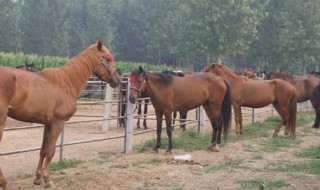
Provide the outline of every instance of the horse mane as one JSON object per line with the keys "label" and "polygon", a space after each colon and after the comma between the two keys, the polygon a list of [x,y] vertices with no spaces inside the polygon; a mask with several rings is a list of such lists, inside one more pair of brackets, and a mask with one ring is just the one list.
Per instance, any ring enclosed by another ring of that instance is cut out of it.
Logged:
{"label": "horse mane", "polygon": [[[85,50],[77,55],[77,56],[73,58],[65,65],[61,67],[53,68],[47,68],[38,73],[43,76],[49,80],[59,84],[63,88],[65,89],[67,93],[73,97],[77,97],[81,90],[83,90],[87,82],[88,78],[92,75],[95,68],[99,61],[101,53],[99,51],[96,44],[93,44]],[[109,52],[107,48],[103,46],[102,51]]]}
{"label": "horse mane", "polygon": [[269,79],[271,79],[272,76],[275,76],[277,78],[284,79],[282,80],[289,79],[294,79],[295,77],[289,74],[276,72],[271,72],[267,74],[266,75],[265,77]]}

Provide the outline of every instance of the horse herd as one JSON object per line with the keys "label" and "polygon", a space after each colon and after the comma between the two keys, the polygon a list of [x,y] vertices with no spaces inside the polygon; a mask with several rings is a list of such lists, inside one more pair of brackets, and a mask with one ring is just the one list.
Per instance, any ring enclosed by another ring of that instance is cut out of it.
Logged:
{"label": "horse herd", "polygon": [[[128,78],[131,85],[129,96],[129,102],[134,103],[143,95],[150,97],[156,115],[157,125],[157,141],[153,151],[157,152],[161,145],[162,118],[165,117],[168,142],[167,153],[172,151],[172,118],[173,112],[178,111],[185,118],[188,111],[202,105],[213,128],[210,150],[218,152],[221,141],[221,135],[227,136],[231,121],[231,106],[235,110],[236,134],[242,134],[243,130],[241,110],[242,106],[257,108],[266,106],[272,103],[281,118],[272,136],[276,137],[282,125],[286,125],[285,134],[295,135],[297,107],[297,102],[311,100],[317,116],[312,127],[319,128],[320,118],[320,79],[315,77],[304,78],[296,77],[280,77],[273,74],[267,75],[264,80],[253,80],[239,76],[231,69],[219,62],[206,67],[204,73],[179,76],[169,73],[153,73],[145,71],[142,67],[133,70]],[[66,121],[70,119],[76,110],[77,95],[85,88],[87,81],[93,72],[101,80],[109,83],[113,89],[121,84],[121,77],[114,67],[113,57],[108,48],[98,41],[73,58],[64,66],[57,68],[47,68],[38,72],[29,72],[21,69],[8,67],[0,67],[0,103],[0,141],[1,141],[7,116],[17,120],[35,123],[40,123],[45,125],[42,144],[34,184],[40,185],[44,179],[45,187],[53,186],[49,170],[55,151],[55,145],[58,137]],[[0,187],[8,190],[8,185],[0,169]],[[143,126],[147,127],[144,120]]]}

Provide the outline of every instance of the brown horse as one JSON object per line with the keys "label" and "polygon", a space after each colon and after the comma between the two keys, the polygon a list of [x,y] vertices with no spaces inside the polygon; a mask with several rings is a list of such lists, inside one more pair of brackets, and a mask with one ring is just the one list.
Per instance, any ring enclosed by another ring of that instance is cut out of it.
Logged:
{"label": "brown horse", "polygon": [[113,66],[113,58],[108,49],[99,41],[92,45],[68,62],[68,64],[58,68],[48,68],[36,73],[29,72],[19,69],[8,67],[0,67],[0,103],[0,140],[2,139],[3,131],[7,116],[20,121],[35,123],[40,123],[45,125],[42,146],[40,152],[40,157],[36,173],[35,184],[40,185],[43,177],[45,183],[45,187],[50,187],[52,183],[50,177],[50,170],[51,161],[55,153],[57,139],[66,121],[69,120],[76,110],[77,95],[84,88],[89,77],[94,73],[102,80],[108,82],[111,87],[119,86],[120,78]]}
{"label": "brown horse", "polygon": [[207,68],[207,72],[211,72],[221,77],[226,80],[230,83],[231,91],[231,97],[235,115],[236,131],[237,134],[242,134],[243,132],[242,118],[241,107],[243,106],[255,108],[258,108],[266,106],[272,103],[275,108],[281,117],[282,121],[280,121],[275,130],[273,136],[275,137],[279,131],[282,125],[286,125],[286,133],[290,130],[293,136],[295,136],[296,118],[296,114],[297,110],[296,105],[296,96],[294,88],[292,85],[284,81],[280,80],[265,81],[261,80],[252,80],[236,75],[233,70],[222,64],[218,63],[213,64]]}
{"label": "brown horse", "polygon": [[277,79],[281,79],[286,81],[290,83],[295,87],[297,94],[297,101],[299,102],[303,102],[309,100],[310,100],[315,111],[316,115],[316,117],[314,123],[312,127],[315,128],[319,128],[320,122],[320,97],[316,95],[316,89],[317,85],[320,89],[320,78],[314,77],[295,77],[291,75],[283,73],[269,72],[264,78],[264,80]]}
{"label": "brown horse", "polygon": [[230,89],[228,83],[222,79],[210,73],[195,75],[191,75],[184,77],[180,77],[168,74],[160,73],[149,73],[140,68],[132,71],[130,78],[131,86],[129,98],[131,103],[135,103],[139,94],[144,91],[149,96],[154,107],[157,121],[157,143],[153,150],[157,152],[161,145],[162,118],[164,114],[165,118],[169,145],[168,144],[167,152],[171,152],[172,146],[172,111],[187,111],[198,107],[202,105],[204,108],[213,128],[212,140],[211,141],[212,145],[208,148],[213,151],[219,151],[219,145],[221,142],[221,133],[223,127],[224,136],[226,136],[228,131],[230,120],[231,122],[231,106]]}

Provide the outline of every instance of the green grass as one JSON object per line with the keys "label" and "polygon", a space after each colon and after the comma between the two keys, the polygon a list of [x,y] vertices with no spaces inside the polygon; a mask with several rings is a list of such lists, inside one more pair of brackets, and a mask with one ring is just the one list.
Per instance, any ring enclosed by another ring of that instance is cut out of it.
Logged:
{"label": "green grass", "polygon": [[319,145],[317,146],[308,148],[300,151],[295,154],[297,156],[303,158],[319,159],[320,159],[320,147]]}
{"label": "green grass", "polygon": [[296,172],[300,172],[314,174],[320,174],[320,160],[316,159],[318,160],[311,160],[303,162],[295,163],[285,163],[277,164],[276,167],[273,168],[272,171],[285,172],[295,173]]}
{"label": "green grass", "polygon": [[[226,142],[234,142],[236,141],[252,139],[260,137],[271,137],[272,133],[271,134],[270,130],[274,130],[280,120],[280,117],[270,117],[265,120],[257,122],[250,124],[244,126],[244,135],[233,135],[235,134],[230,132]],[[173,139],[173,149],[196,150],[204,150],[208,148],[211,143],[211,133],[203,136],[199,135],[196,129],[191,129],[181,133],[179,137]],[[287,138],[286,139],[280,138],[270,139],[262,143],[263,145],[263,150],[269,152],[273,152],[278,150],[281,148],[292,147],[300,143],[300,140],[298,140]],[[143,152],[154,147],[156,143],[156,139],[155,138],[148,140],[144,143],[135,147],[135,150],[139,152]],[[297,125],[302,126],[313,121],[314,117],[304,114],[299,114],[297,120]],[[161,149],[166,149],[168,145],[168,138],[164,136],[161,140]],[[220,145],[224,146],[225,142]],[[283,130],[281,132],[285,129],[282,127]]]}
{"label": "green grass", "polygon": [[[188,129],[190,130],[183,131],[180,135],[179,137],[171,139],[173,140],[173,148],[175,149],[196,150],[204,150],[208,148],[211,143],[211,134],[208,134],[204,136],[199,135],[197,131],[194,129]],[[149,149],[154,147],[156,143],[156,139],[151,139],[140,145],[136,146],[135,149],[139,152],[143,152]],[[168,145],[168,139],[168,137],[161,138],[161,149],[166,149]]]}
{"label": "green grass", "polygon": [[283,148],[289,148],[297,146],[300,142],[301,144],[301,140],[294,138],[268,138],[270,139],[263,140],[261,144],[261,150],[265,152],[269,152],[269,153],[277,151]]}
{"label": "green grass", "polygon": [[84,161],[75,159],[67,160],[64,159],[64,160],[57,162],[53,162],[51,165],[50,170],[51,172],[58,171],[62,170],[62,169],[75,167],[80,164],[84,163]]}
{"label": "green grass", "polygon": [[236,181],[239,183],[240,183],[242,188],[247,189],[249,188],[254,189],[261,189],[259,190],[268,189],[272,189],[279,188],[287,186],[290,186],[285,181],[281,180],[277,180],[273,181],[269,180],[266,180],[262,178],[256,178],[252,180]]}
{"label": "green grass", "polygon": [[210,166],[205,167],[204,172],[207,173],[215,173],[217,171],[222,170],[226,170],[231,171],[236,168],[243,163],[243,160],[241,159],[227,159],[227,160],[221,163],[216,165]]}

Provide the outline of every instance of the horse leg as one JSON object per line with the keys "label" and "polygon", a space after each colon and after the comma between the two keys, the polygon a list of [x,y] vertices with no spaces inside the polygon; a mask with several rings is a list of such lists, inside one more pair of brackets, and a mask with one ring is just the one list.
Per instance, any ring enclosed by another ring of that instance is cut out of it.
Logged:
{"label": "horse leg", "polygon": [[0,187],[4,188],[3,189],[3,190],[7,190],[8,189],[8,185],[6,180],[0,168]]}
{"label": "horse leg", "polygon": [[47,188],[53,186],[53,184],[50,178],[50,168],[52,159],[55,153],[56,147],[56,143],[60,133],[64,125],[64,122],[59,122],[61,123],[56,123],[51,125],[50,128],[49,136],[48,137],[46,147],[47,147],[45,155],[44,171],[43,178],[44,176],[45,186]]}
{"label": "horse leg", "polygon": [[236,127],[235,131],[236,129],[236,134],[238,135],[243,134],[242,123],[242,116],[241,109],[240,105],[233,104],[235,105],[233,105],[234,110],[235,120]]}
{"label": "horse leg", "polygon": [[169,112],[165,113],[166,129],[168,137],[168,146],[166,152],[171,153],[172,147],[173,149],[172,136],[172,123],[171,125],[172,119],[172,112]]}
{"label": "horse leg", "polygon": [[172,124],[172,128],[173,130],[175,126],[173,125],[175,125],[175,121],[177,116],[177,111],[174,111],[173,114]]}
{"label": "horse leg", "polygon": [[41,185],[41,178],[43,174],[43,163],[46,156],[47,146],[46,148],[48,138],[50,131],[50,126],[46,125],[44,129],[43,138],[42,144],[40,152],[40,156],[36,172],[36,179],[34,180],[34,184],[37,185]]}
{"label": "horse leg", "polygon": [[181,111],[179,112],[180,118],[180,123],[179,121],[180,125],[180,129],[181,127],[183,131],[186,130],[186,126],[185,122],[187,121],[185,121],[187,117],[187,111],[185,112]]}
{"label": "horse leg", "polygon": [[[273,134],[273,138],[276,137],[280,130],[282,126],[283,125],[287,125],[288,122],[287,121],[289,117],[289,115],[284,113],[286,112],[282,110],[281,111],[280,105],[279,107],[278,103],[273,103],[273,105],[276,111],[277,111],[281,118],[281,120],[277,125]],[[286,126],[285,133],[288,133],[289,127]]]}
{"label": "horse leg", "polygon": [[314,99],[312,99],[311,102],[313,107],[315,111],[316,117],[313,125],[311,126],[314,128],[319,128],[320,122],[320,100]]}
{"label": "horse leg", "polygon": [[144,111],[144,118],[143,123],[144,129],[147,129],[148,128],[146,122],[146,115],[148,111],[148,104],[149,100],[145,100]]}
{"label": "horse leg", "polygon": [[158,152],[158,150],[161,146],[161,137],[162,127],[162,123],[163,113],[156,110],[155,111],[157,123],[157,138],[156,145],[153,150],[156,152]]}
{"label": "horse leg", "polygon": [[[211,144],[208,149],[209,150],[214,152],[218,152],[220,151],[219,144],[221,143],[221,120],[219,118],[221,118],[221,115],[216,111],[214,110],[219,110],[219,109],[212,107],[207,104],[206,103],[203,107],[209,119],[213,130],[212,135]],[[220,122],[218,122],[219,120],[220,120]],[[220,139],[219,137],[220,135]]]}
{"label": "horse leg", "polygon": [[8,109],[7,107],[4,107],[0,109],[0,143],[2,140],[3,135],[6,119],[7,119]]}
{"label": "horse leg", "polygon": [[142,100],[138,100],[138,117],[137,124],[137,128],[140,129],[140,122],[141,108],[141,104]]}

